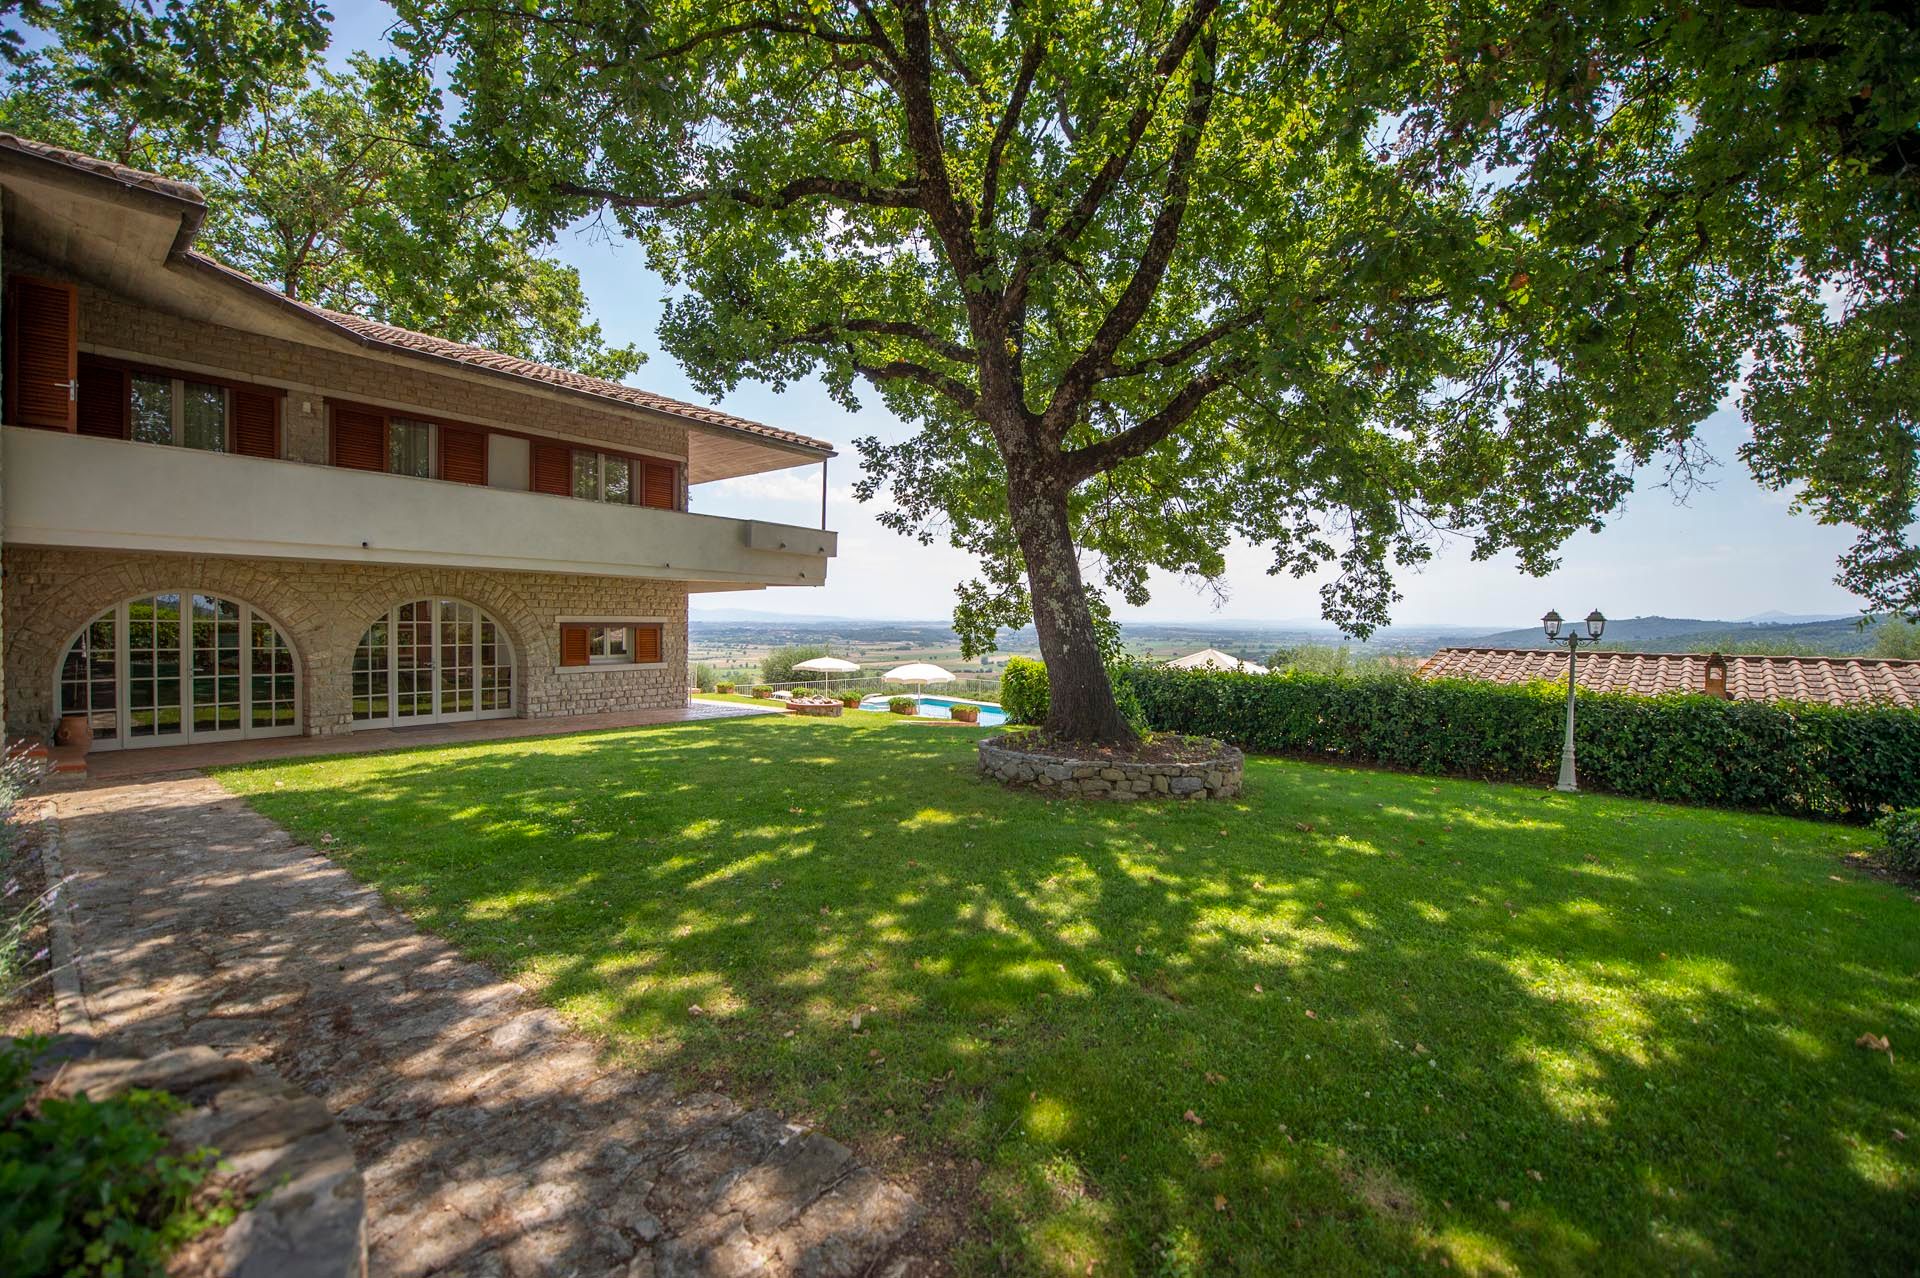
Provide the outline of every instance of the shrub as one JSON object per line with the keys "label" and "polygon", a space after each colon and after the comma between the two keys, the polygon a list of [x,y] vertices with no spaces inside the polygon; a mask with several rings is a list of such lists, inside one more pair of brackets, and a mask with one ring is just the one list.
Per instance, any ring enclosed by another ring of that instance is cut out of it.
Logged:
{"label": "shrub", "polygon": [[[1737,702],[1692,695],[1651,697],[1581,692],[1576,705],[1580,778],[1582,786],[1666,801],[1862,819],[1882,809],[1920,806],[1920,714],[1892,708]],[[1292,672],[1263,676],[1137,665],[1119,669],[1116,677],[1132,689],[1153,729],[1217,737],[1258,752],[1339,759],[1416,771],[1531,782],[1550,780],[1556,772],[1563,731],[1564,690],[1554,685],[1511,686],[1472,681],[1423,681],[1409,674],[1351,677]]]}
{"label": "shrub", "polygon": [[715,690],[715,674],[713,666],[708,663],[703,662],[694,664],[692,682],[697,689],[704,692]]}
{"label": "shrub", "polygon": [[1892,812],[1881,818],[1877,825],[1886,840],[1889,860],[1898,868],[1911,873],[1920,873],[1920,808]]}
{"label": "shrub", "polygon": [[950,708],[950,715],[954,721],[966,723],[978,723],[980,711],[978,706],[963,704],[958,704]]}
{"label": "shrub", "polygon": [[213,1152],[202,1148],[182,1158],[170,1152],[166,1121],[181,1105],[166,1094],[135,1090],[109,1100],[47,1098],[31,1105],[30,1067],[46,1040],[28,1038],[0,1043],[0,1256],[7,1257],[9,1275],[161,1274],[171,1253],[201,1230],[233,1219],[233,1204],[223,1196],[203,1211],[193,1201],[212,1167]]}
{"label": "shrub", "polygon": [[894,714],[912,715],[917,712],[917,701],[914,697],[906,696],[895,696],[888,699],[888,709]]}
{"label": "shrub", "polygon": [[732,694],[735,690],[737,685],[731,681],[717,681],[714,688],[716,693],[723,694]]}
{"label": "shrub", "polygon": [[845,709],[860,709],[863,699],[862,694],[854,693],[839,694],[839,699]]}
{"label": "shrub", "polygon": [[751,689],[753,697],[760,699],[767,699],[771,697],[774,690],[771,685],[764,684],[760,684],[755,686]]}
{"label": "shrub", "polygon": [[769,684],[790,683],[803,680],[807,672],[796,672],[793,668],[796,663],[827,655],[826,648],[818,646],[792,646],[773,649],[761,660],[761,679]]}
{"label": "shrub", "polygon": [[1047,669],[1041,661],[1021,657],[1012,657],[1008,661],[1001,677],[1000,698],[1011,722],[1018,724],[1040,724],[1045,722],[1049,708],[1049,689]]}

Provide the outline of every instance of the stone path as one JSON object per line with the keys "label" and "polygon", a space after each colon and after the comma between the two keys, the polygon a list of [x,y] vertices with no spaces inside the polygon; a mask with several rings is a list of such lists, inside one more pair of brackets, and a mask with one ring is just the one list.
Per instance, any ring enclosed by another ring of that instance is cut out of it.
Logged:
{"label": "stone path", "polygon": [[911,1198],[857,1163],[840,1143],[707,1091],[676,1095],[664,1077],[604,1067],[594,1046],[521,991],[417,930],[334,864],[252,811],[212,779],[191,775],[74,789],[52,796],[72,911],[82,1000],[96,1033],[210,1047],[268,1065],[324,1102],[346,1128],[365,1176],[372,1273],[398,1275],[911,1275],[931,1268],[905,1251],[921,1211]]}

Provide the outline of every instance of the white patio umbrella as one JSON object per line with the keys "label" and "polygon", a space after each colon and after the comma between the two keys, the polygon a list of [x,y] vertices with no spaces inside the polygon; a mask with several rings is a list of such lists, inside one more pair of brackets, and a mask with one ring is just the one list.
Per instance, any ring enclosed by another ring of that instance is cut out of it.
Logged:
{"label": "white patio umbrella", "polygon": [[956,678],[953,673],[930,663],[909,663],[887,671],[882,677],[889,681],[912,683],[916,685],[916,696],[920,694],[921,686],[927,683],[953,682]]}
{"label": "white patio umbrella", "polygon": [[797,663],[792,668],[796,670],[817,671],[827,674],[827,687],[831,689],[831,678],[833,673],[857,672],[860,668],[858,664],[830,656],[822,656]]}
{"label": "white patio umbrella", "polygon": [[1170,667],[1185,669],[1204,669],[1209,668],[1227,671],[1240,671],[1253,674],[1267,674],[1268,668],[1239,659],[1217,649],[1208,648],[1169,662]]}

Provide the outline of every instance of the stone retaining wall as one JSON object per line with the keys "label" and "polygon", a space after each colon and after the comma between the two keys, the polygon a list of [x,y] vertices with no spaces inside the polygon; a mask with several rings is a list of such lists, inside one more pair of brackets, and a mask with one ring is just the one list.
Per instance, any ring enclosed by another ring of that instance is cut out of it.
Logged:
{"label": "stone retaining wall", "polygon": [[1090,798],[1128,800],[1143,798],[1233,798],[1241,793],[1245,757],[1239,749],[1221,743],[1217,757],[1199,762],[1165,763],[1110,761],[1096,763],[1059,756],[1024,752],[1012,744],[1018,737],[1000,736],[982,740],[978,747],[980,773],[1003,784],[1033,788],[1048,793]]}

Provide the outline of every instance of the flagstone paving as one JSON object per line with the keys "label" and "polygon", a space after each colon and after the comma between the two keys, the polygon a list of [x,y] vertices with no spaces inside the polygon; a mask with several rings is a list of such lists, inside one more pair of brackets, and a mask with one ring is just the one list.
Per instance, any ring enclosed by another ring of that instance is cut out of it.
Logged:
{"label": "flagstone paving", "polygon": [[370,1271],[383,1275],[684,1274],[910,1275],[933,1269],[910,1251],[921,1208],[828,1137],[708,1091],[677,1093],[665,1077],[609,1066],[595,1046],[520,989],[422,933],[332,862],[248,808],[211,778],[188,775],[73,789],[51,797],[68,884],[82,1001],[95,1033],[174,1046],[200,1044],[268,1065],[324,1102],[347,1130],[366,1180]]}

